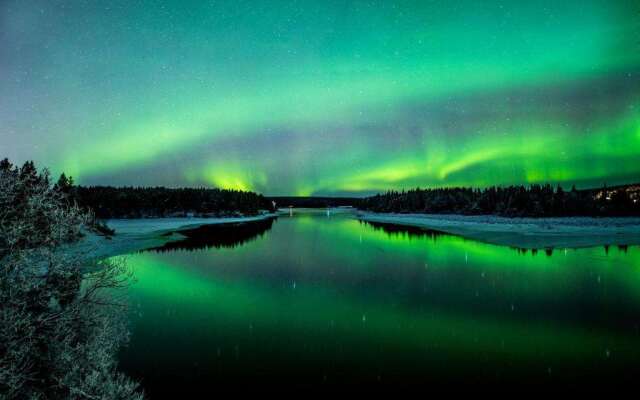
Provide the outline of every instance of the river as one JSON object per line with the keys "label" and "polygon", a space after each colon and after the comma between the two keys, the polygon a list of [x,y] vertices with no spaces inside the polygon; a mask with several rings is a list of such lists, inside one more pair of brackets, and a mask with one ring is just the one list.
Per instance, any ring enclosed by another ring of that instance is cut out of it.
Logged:
{"label": "river", "polygon": [[129,289],[131,342],[119,355],[125,372],[141,380],[152,400],[180,387],[196,390],[241,387],[246,384],[391,383],[457,383],[570,382],[589,378],[632,382],[637,376],[640,357],[640,247],[602,247],[532,251],[487,244],[435,232],[360,222],[351,213],[320,210],[303,210],[268,221],[203,228],[192,239],[126,256],[137,280]]}

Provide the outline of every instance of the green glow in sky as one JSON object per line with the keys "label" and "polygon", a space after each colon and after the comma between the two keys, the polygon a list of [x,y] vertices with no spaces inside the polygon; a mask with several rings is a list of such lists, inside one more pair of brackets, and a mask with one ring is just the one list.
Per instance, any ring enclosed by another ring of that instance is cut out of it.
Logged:
{"label": "green glow in sky", "polygon": [[541,182],[586,186],[635,181],[640,174],[640,17],[640,7],[633,1],[570,1],[516,2],[326,1],[270,2],[100,1],[76,2],[8,1],[0,6],[0,151],[15,160],[33,159],[57,172],[66,170],[85,184],[204,185],[256,190],[269,194],[358,194],[417,186],[484,185]]}

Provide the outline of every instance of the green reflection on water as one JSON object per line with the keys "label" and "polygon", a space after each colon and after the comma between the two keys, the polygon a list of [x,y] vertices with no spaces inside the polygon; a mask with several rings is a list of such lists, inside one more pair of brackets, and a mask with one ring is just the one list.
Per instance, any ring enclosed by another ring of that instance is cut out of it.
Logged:
{"label": "green reflection on water", "polygon": [[132,345],[125,355],[132,369],[145,370],[148,365],[194,363],[205,373],[253,372],[282,371],[283,365],[294,370],[299,364],[330,376],[334,367],[350,365],[380,376],[403,372],[415,374],[432,369],[504,374],[522,370],[548,373],[559,369],[592,368],[623,367],[640,357],[638,330],[640,249],[596,248],[522,254],[514,249],[475,242],[452,236],[387,232],[344,215],[298,214],[291,218],[282,216],[264,236],[235,248],[136,254],[127,257],[138,281],[131,289],[134,335]]}

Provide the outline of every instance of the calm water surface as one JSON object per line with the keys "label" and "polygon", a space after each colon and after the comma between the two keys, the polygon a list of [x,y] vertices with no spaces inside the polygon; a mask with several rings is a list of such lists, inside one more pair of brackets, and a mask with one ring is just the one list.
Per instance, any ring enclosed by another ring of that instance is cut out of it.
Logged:
{"label": "calm water surface", "polygon": [[257,224],[203,229],[192,240],[166,248],[127,256],[138,280],[130,289],[131,344],[120,354],[124,370],[142,381],[147,392],[156,399],[176,387],[198,389],[259,383],[283,384],[350,383],[444,383],[463,380],[477,383],[603,381],[634,381],[638,376],[640,353],[640,247],[539,250],[535,252],[491,245],[432,232],[363,223],[346,214],[306,211]]}

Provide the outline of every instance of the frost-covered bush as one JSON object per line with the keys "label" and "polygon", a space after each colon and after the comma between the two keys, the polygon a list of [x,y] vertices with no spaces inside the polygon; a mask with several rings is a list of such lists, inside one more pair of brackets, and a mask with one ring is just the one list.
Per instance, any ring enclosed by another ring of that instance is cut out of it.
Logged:
{"label": "frost-covered bush", "polygon": [[91,216],[69,204],[63,192],[50,184],[48,172],[38,173],[31,162],[18,169],[5,160],[0,163],[0,399],[138,399],[142,397],[137,384],[117,371],[116,358],[118,349],[128,337],[122,303],[117,298],[118,289],[126,285],[130,277],[126,265],[121,262],[94,262],[69,247],[62,251],[61,246],[79,239]]}

